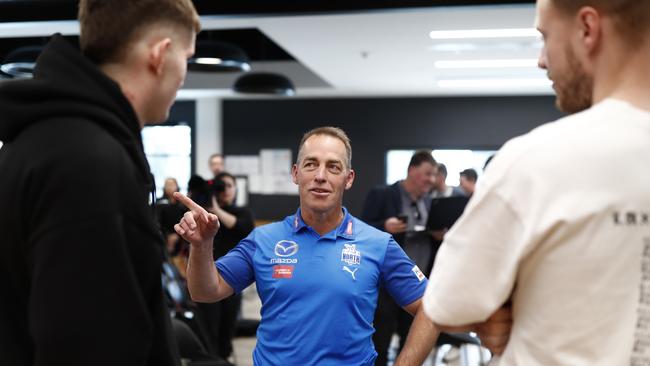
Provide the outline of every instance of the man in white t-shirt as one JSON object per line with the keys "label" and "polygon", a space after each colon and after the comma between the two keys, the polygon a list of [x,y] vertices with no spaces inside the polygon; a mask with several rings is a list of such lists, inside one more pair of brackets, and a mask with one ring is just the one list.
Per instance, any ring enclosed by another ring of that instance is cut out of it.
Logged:
{"label": "man in white t-shirt", "polygon": [[537,0],[537,25],[545,41],[538,65],[547,71],[557,95],[557,107],[571,115],[543,126],[510,141],[499,151],[481,180],[464,214],[447,234],[438,255],[424,299],[425,312],[440,328],[480,322],[510,299],[513,307],[513,324],[510,341],[498,365],[590,365],[650,365],[650,0]]}

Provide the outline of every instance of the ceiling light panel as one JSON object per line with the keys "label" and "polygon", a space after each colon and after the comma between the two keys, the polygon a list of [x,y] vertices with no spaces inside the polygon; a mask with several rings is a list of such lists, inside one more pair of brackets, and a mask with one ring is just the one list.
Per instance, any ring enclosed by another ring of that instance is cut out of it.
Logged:
{"label": "ceiling light panel", "polygon": [[439,60],[434,63],[434,66],[439,69],[475,69],[498,68],[536,68],[538,59],[484,59],[482,60]]}
{"label": "ceiling light panel", "polygon": [[429,35],[431,39],[438,40],[461,39],[499,38],[535,38],[540,36],[540,34],[535,28],[510,28],[506,29],[485,29],[463,30],[437,30],[431,31]]}
{"label": "ceiling light panel", "polygon": [[454,52],[452,53],[479,51],[510,51],[514,52],[535,50],[536,52],[541,49],[543,45],[540,40],[535,40],[531,41],[526,39],[511,40],[507,42],[483,39],[483,40],[457,42],[437,41],[433,45],[428,46],[428,50],[436,52]]}
{"label": "ceiling light panel", "polygon": [[438,80],[437,85],[441,88],[502,88],[525,87],[550,87],[552,83],[551,81],[545,78],[494,78],[492,79],[450,79]]}

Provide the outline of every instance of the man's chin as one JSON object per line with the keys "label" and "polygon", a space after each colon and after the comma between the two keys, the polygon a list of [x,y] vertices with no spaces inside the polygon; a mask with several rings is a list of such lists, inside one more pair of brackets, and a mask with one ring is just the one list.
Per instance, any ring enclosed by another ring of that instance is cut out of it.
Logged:
{"label": "man's chin", "polygon": [[165,122],[169,119],[169,111],[168,111],[164,114],[157,115],[155,116],[148,117],[144,124],[147,125],[156,125],[161,124]]}
{"label": "man's chin", "polygon": [[329,200],[319,199],[312,199],[307,201],[306,204],[307,208],[315,212],[321,212],[323,213],[328,212],[333,209],[336,205],[332,204]]}
{"label": "man's chin", "polygon": [[556,107],[561,111],[568,114],[572,114],[580,112],[587,109],[591,107],[591,103],[587,101],[566,100],[558,97],[556,99]]}

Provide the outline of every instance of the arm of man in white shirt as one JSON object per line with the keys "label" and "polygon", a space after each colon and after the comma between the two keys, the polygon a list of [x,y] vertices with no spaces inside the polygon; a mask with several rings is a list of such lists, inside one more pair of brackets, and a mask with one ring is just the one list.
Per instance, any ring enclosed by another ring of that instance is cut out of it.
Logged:
{"label": "arm of man in white shirt", "polygon": [[429,354],[435,345],[440,332],[443,331],[450,333],[464,333],[473,331],[478,333],[484,347],[488,348],[492,353],[498,355],[502,353],[508,341],[512,323],[511,311],[509,307],[503,307],[496,312],[485,322],[462,327],[437,327],[426,315],[423,308],[421,298],[403,308],[408,312],[415,317],[411,327],[406,342],[395,363],[396,366],[421,365]]}

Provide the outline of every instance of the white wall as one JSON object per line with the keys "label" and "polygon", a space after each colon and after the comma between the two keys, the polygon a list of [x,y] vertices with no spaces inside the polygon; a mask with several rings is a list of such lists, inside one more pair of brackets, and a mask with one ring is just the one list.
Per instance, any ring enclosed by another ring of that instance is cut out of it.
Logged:
{"label": "white wall", "polygon": [[214,153],[222,153],[223,148],[221,110],[222,103],[220,98],[213,97],[196,98],[196,134],[195,165],[196,173],[207,179],[211,178],[212,174],[209,169],[208,162],[209,156]]}

